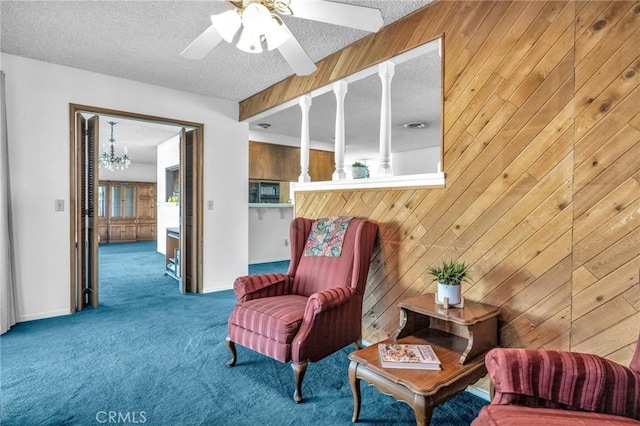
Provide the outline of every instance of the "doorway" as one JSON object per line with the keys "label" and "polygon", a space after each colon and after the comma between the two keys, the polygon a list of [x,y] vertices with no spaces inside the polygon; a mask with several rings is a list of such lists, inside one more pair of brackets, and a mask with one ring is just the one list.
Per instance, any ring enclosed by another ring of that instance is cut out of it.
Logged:
{"label": "doorway", "polygon": [[[203,124],[82,105],[70,104],[70,128],[71,132],[70,169],[70,210],[71,292],[70,303],[71,313],[82,309],[88,305],[99,307],[98,251],[99,227],[98,215],[101,207],[99,203],[98,167],[100,147],[99,134],[99,117],[103,116],[180,127],[180,207],[179,220],[181,268],[179,281],[181,292],[202,292],[202,181]],[[166,229],[156,229],[157,233],[166,232]]]}

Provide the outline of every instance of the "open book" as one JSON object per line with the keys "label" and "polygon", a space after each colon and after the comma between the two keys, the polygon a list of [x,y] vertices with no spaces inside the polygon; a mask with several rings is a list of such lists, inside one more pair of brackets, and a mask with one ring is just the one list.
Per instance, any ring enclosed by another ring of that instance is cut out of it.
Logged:
{"label": "open book", "polygon": [[393,344],[381,344],[378,345],[381,363],[384,368],[397,368],[414,369],[437,370],[441,370],[441,363],[430,345]]}

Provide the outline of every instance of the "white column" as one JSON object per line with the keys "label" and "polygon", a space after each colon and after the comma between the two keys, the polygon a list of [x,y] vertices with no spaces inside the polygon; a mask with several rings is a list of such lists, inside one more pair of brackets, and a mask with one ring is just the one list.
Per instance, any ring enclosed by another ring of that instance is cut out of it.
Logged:
{"label": "white column", "polygon": [[332,176],[333,181],[346,179],[346,174],[344,170],[345,140],[345,129],[344,104],[345,96],[348,90],[348,83],[345,81],[339,81],[334,84],[334,88],[333,90],[336,97],[336,110],[335,133],[335,146],[334,150],[335,164],[335,171]]}
{"label": "white column", "polygon": [[309,110],[312,103],[312,98],[308,95],[304,95],[299,98],[299,103],[301,107],[302,114],[301,135],[300,160],[301,168],[301,173],[298,178],[298,182],[310,182],[311,178],[309,174],[309,144],[310,146],[309,138]]}
{"label": "white column", "polygon": [[380,63],[378,73],[380,77],[382,85],[381,113],[380,120],[380,146],[379,150],[380,160],[380,164],[378,170],[378,176],[392,176],[393,174],[391,163],[391,93],[390,89],[391,81],[394,75],[394,64],[390,62]]}

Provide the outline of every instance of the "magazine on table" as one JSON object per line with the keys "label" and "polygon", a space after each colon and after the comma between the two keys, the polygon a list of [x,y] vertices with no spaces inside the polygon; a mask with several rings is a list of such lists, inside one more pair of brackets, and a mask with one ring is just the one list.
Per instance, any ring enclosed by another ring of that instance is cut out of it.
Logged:
{"label": "magazine on table", "polygon": [[397,368],[414,369],[437,370],[441,370],[441,363],[430,345],[398,344],[381,344],[378,345],[381,363],[384,368]]}

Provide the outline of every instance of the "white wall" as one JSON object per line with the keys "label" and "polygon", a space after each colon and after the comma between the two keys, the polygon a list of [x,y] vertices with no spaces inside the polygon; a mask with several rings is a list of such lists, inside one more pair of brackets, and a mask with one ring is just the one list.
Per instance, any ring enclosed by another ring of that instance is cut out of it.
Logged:
{"label": "white wall", "polygon": [[166,169],[179,166],[180,160],[180,152],[179,150],[180,136],[178,135],[162,143],[157,146],[157,165],[155,169],[157,185],[157,202],[167,202],[166,191]]}
{"label": "white wall", "polygon": [[429,173],[434,173],[438,172],[438,163],[440,162],[441,148],[439,147],[430,147],[432,148],[427,148],[403,152],[395,152],[392,156],[392,165],[394,175],[407,175]]}
{"label": "white wall", "polygon": [[[70,262],[69,103],[79,104],[188,121],[204,123],[204,201],[213,200],[215,209],[203,211],[204,233],[204,290],[209,291],[230,288],[235,277],[247,274],[248,254],[247,211],[248,173],[248,124],[237,122],[238,103],[173,90],[0,53],[1,68],[6,72],[6,81],[10,171],[14,227],[18,317],[20,321],[65,314],[70,312]],[[55,199],[65,200],[65,212],[54,212]]]}
{"label": "white wall", "polygon": [[180,161],[180,153],[179,149],[180,135],[162,143],[157,146],[157,165],[156,169],[157,187],[157,251],[166,255],[166,229],[169,227],[179,227],[180,207],[179,203],[168,203],[166,195],[166,168],[171,167],[178,166]]}
{"label": "white wall", "polygon": [[180,222],[180,203],[173,203],[163,202],[157,204],[157,251],[165,256],[166,252],[166,243],[167,241],[166,228],[179,228]]}
{"label": "white wall", "polygon": [[290,225],[293,219],[293,206],[287,207],[249,207],[249,216],[248,220],[249,226],[249,264],[289,260],[290,256],[289,233]]}

